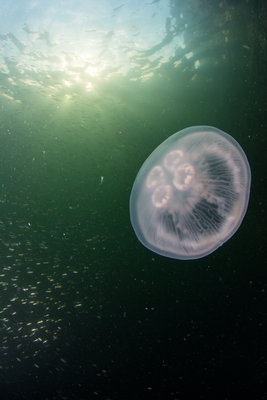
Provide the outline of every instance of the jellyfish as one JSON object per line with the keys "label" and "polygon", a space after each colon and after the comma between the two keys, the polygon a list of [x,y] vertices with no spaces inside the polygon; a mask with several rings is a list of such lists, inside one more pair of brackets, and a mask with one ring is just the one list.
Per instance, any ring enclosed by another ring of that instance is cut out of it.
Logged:
{"label": "jellyfish", "polygon": [[156,253],[171,258],[183,260],[199,259],[210,254],[227,241],[238,229],[243,219],[247,209],[249,199],[251,175],[248,161],[244,152],[235,139],[228,134],[216,128],[208,126],[192,126],[184,129],[174,134],[157,147],[146,160],[139,171],[133,185],[130,197],[130,220],[137,237],[144,246]]}

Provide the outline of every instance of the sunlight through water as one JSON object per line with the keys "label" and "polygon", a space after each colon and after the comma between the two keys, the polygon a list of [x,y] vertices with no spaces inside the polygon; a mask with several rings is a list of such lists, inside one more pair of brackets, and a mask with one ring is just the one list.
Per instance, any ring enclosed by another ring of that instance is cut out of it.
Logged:
{"label": "sunlight through water", "polygon": [[[78,86],[88,91],[94,90],[95,81],[108,80],[115,76],[123,76],[130,74],[133,81],[138,79],[145,80],[150,79],[158,69],[173,57],[178,48],[185,49],[184,32],[187,25],[183,20],[183,15],[180,15],[180,21],[172,17],[168,0],[158,2],[146,3],[140,8],[140,1],[126,1],[122,3],[118,1],[105,1],[97,2],[90,0],[85,5],[83,1],[77,1],[73,7],[67,7],[72,2],[66,1],[57,2],[23,1],[11,7],[6,0],[2,6],[2,21],[0,31],[0,73],[7,77],[9,89],[1,92],[2,96],[19,101],[14,94],[11,88],[21,84],[55,92],[63,88],[72,88]],[[94,13],[90,12],[93,6]]]}

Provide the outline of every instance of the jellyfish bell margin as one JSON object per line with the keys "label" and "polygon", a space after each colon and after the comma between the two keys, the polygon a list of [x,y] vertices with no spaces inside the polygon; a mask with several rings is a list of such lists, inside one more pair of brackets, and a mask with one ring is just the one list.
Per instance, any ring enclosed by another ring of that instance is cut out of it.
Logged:
{"label": "jellyfish bell margin", "polygon": [[245,154],[241,147],[233,137],[217,128],[208,126],[193,126],[182,130],[169,137],[154,150],[141,167],[134,182],[130,197],[130,220],[137,237],[143,245],[154,252],[167,257],[184,260],[190,260],[204,257],[213,252],[230,238],[238,229],[245,215],[249,199],[251,176],[249,164]]}

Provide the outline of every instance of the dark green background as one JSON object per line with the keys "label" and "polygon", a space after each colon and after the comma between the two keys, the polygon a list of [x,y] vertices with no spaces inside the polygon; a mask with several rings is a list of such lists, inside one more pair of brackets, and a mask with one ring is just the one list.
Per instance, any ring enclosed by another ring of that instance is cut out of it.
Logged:
{"label": "dark green background", "polygon": [[[73,98],[67,103],[61,102],[66,90],[61,87],[57,95],[47,96],[48,90],[22,85],[11,88],[18,103],[1,96],[0,152],[0,399],[188,399],[191,392],[195,399],[219,398],[234,399],[247,395],[254,399],[265,399],[267,395],[266,220],[266,62],[266,4],[260,1],[189,1],[187,12],[191,21],[185,34],[187,48],[195,52],[197,57],[186,60],[176,69],[173,65],[182,55],[176,54],[156,71],[151,79],[144,81],[138,79],[138,71],[96,83],[96,91],[86,93],[79,84],[72,88]],[[248,158],[253,173],[249,207],[243,223],[232,239],[208,257],[193,261],[172,260],[150,252],[139,243],[130,224],[129,213],[129,195],[137,172],[150,153],[171,134],[192,125],[212,125],[230,134],[240,143]],[[44,87],[57,82],[56,73],[49,78],[32,71],[32,78],[42,80]],[[172,1],[172,14],[177,20],[180,12],[179,2]],[[203,68],[194,69],[195,58],[207,61]],[[2,88],[9,88],[6,74],[0,74]],[[12,59],[7,63],[12,70]]]}

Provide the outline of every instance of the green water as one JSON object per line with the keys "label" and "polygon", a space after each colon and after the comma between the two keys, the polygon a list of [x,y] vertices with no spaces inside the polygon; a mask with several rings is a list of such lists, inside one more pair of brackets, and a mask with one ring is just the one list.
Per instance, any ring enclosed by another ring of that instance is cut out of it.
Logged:
{"label": "green water", "polygon": [[[62,14],[49,1],[42,11],[26,0],[23,11],[4,2],[2,9],[0,95],[0,351],[0,386],[3,399],[123,399],[184,399],[197,387],[198,398],[235,398],[234,393],[252,392],[255,399],[266,395],[266,229],[266,18],[266,4],[259,1],[230,3],[225,1],[154,2],[144,7],[144,20],[139,16],[140,2],[114,3],[113,11],[107,15],[93,2],[62,2]],[[147,157],[162,141],[179,130],[192,125],[211,125],[231,134],[246,152],[252,171],[251,199],[244,221],[232,239],[208,257],[194,261],[171,260],[151,252],[139,243],[131,227],[129,216],[129,196],[137,172]],[[97,21],[89,23],[91,13]]]}

